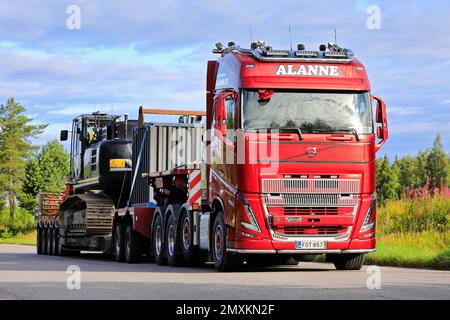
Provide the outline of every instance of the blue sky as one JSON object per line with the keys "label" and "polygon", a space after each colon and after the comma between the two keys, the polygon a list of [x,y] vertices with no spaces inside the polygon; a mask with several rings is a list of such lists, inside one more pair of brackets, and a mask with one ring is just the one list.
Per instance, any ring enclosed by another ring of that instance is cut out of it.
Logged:
{"label": "blue sky", "polygon": [[[380,152],[395,155],[415,154],[418,150],[430,147],[437,132],[441,134],[446,150],[450,150],[450,5],[447,1],[267,1],[263,0],[255,1],[146,1],[18,0],[12,1],[0,0],[0,100],[2,104],[10,95],[27,107],[29,115],[37,122],[50,123],[45,132],[35,143],[41,144],[58,135],[61,129],[69,128],[70,120],[79,113],[99,110],[121,114],[128,112],[132,118],[136,117],[139,105],[155,108],[182,108],[203,109],[205,104],[205,81],[206,61],[215,58],[210,51],[216,41],[226,43],[231,40],[247,48],[250,42],[249,27],[255,40],[264,40],[275,48],[289,48],[288,26],[291,25],[293,43],[305,43],[307,47],[315,49],[334,38],[333,30],[337,29],[339,44],[351,48],[366,66],[371,81],[373,93],[384,98],[387,104],[390,130],[390,139]],[[81,8],[81,30],[71,30],[66,27],[67,7],[73,4]],[[366,11],[370,5],[379,6],[381,15],[381,30],[369,30],[366,25],[369,15]]]}

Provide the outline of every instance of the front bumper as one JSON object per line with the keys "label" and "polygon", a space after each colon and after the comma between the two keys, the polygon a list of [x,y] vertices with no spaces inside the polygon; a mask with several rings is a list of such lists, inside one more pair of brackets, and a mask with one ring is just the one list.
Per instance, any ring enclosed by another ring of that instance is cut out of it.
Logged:
{"label": "front bumper", "polygon": [[[300,249],[296,249],[296,241],[285,241],[281,242],[268,239],[251,239],[236,237],[234,243],[234,247],[228,247],[226,251],[247,254],[277,254],[275,253],[284,254],[337,254],[341,253],[346,254],[367,253],[376,251],[376,238],[364,239],[353,238],[347,241],[327,241],[326,249],[314,250]],[[314,240],[309,238],[303,240]]]}

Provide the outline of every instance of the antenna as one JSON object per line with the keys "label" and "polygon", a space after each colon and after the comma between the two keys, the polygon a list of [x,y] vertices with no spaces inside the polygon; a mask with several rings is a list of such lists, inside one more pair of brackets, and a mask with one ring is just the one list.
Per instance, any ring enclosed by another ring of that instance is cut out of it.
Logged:
{"label": "antenna", "polygon": [[334,41],[335,39],[334,43],[337,44],[337,29],[334,29]]}
{"label": "antenna", "polygon": [[252,29],[250,25],[249,27],[249,32],[251,40],[251,44],[253,42],[252,31]]}
{"label": "antenna", "polygon": [[292,45],[292,41],[291,26],[289,21],[289,34],[290,46],[290,50],[291,52],[293,48]]}

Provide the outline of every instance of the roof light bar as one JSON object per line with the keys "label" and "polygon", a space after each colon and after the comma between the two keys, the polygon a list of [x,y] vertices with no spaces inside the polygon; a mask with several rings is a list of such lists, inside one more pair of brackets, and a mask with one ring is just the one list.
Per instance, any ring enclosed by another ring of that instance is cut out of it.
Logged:
{"label": "roof light bar", "polygon": [[294,52],[296,57],[315,58],[319,56],[319,52],[315,51],[311,51],[299,50]]}
{"label": "roof light bar", "polygon": [[291,53],[287,50],[276,50],[270,49],[272,50],[268,50],[265,52],[266,56],[267,56],[288,57],[290,54]]}
{"label": "roof light bar", "polygon": [[323,53],[326,58],[348,58],[347,53],[345,52],[337,52],[331,51],[327,51]]}

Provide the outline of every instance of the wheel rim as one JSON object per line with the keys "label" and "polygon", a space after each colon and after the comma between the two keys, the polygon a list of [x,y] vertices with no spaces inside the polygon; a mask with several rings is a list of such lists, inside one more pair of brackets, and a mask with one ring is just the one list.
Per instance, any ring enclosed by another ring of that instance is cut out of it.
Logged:
{"label": "wheel rim", "polygon": [[168,254],[171,256],[175,255],[174,254],[174,248],[175,244],[174,235],[174,230],[173,225],[170,225],[168,231]]}
{"label": "wheel rim", "polygon": [[155,233],[155,250],[157,255],[159,256],[161,254],[162,240],[161,231],[161,227],[159,224],[156,228]]}
{"label": "wheel rim", "polygon": [[190,240],[191,236],[190,231],[190,223],[188,217],[186,217],[183,222],[183,246],[185,250],[188,250],[190,245]]}
{"label": "wheel rim", "polygon": [[214,241],[215,254],[216,260],[221,260],[222,256],[222,229],[220,225],[219,224],[216,228],[215,232]]}

